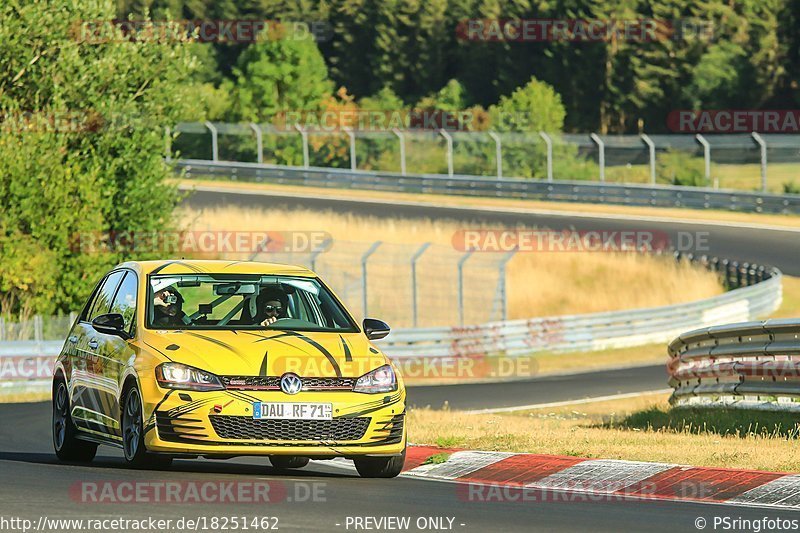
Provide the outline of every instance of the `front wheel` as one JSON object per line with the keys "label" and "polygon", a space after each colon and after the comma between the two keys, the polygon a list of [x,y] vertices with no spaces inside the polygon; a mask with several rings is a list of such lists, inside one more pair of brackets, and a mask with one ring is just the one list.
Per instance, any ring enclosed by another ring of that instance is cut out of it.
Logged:
{"label": "front wheel", "polygon": [[356,469],[361,477],[368,478],[392,478],[398,476],[402,471],[406,456],[405,448],[400,456],[388,457],[366,457],[353,459]]}
{"label": "front wheel", "polygon": [[123,402],[122,423],[123,451],[125,459],[129,466],[136,468],[165,468],[171,465],[173,459],[168,456],[162,456],[148,453],[144,441],[142,399],[136,386],[132,386],[126,391]]}
{"label": "front wheel", "polygon": [[90,462],[94,459],[99,445],[77,439],[77,430],[72,420],[69,405],[69,396],[64,379],[59,379],[54,388],[52,403],[53,407],[52,429],[54,449],[57,456],[60,460],[67,461]]}

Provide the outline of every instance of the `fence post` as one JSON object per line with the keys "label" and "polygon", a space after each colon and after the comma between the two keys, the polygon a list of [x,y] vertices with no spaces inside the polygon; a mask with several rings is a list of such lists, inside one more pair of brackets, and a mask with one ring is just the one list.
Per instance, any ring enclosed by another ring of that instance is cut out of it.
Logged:
{"label": "fence post", "polygon": [[418,323],[417,287],[416,268],[416,264],[418,260],[431,244],[430,242],[425,242],[412,256],[410,264],[411,268],[412,302],[412,307],[413,327],[417,327]]}
{"label": "fence post", "polygon": [[445,138],[447,145],[447,152],[446,156],[447,158],[448,172],[448,176],[452,177],[454,172],[453,171],[453,140],[451,135],[443,129],[439,129],[439,133]]}
{"label": "fence post", "polygon": [[459,321],[459,325],[463,326],[464,324],[463,288],[463,267],[465,263],[474,252],[471,250],[465,253],[459,260],[457,265],[458,271],[458,301]]}
{"label": "fence post", "polygon": [[499,267],[499,274],[500,278],[499,282],[501,285],[501,318],[504,322],[508,319],[507,314],[507,287],[506,268],[507,264],[515,255],[518,249],[516,247],[508,253],[502,260]]}
{"label": "fence post", "polygon": [[0,341],[4,341],[5,339],[5,321],[4,317],[0,316]]}
{"label": "fence post", "polygon": [[344,128],[344,130],[347,134],[349,138],[349,145],[350,165],[351,171],[357,170],[356,152],[355,135],[351,128]]}
{"label": "fence post", "polygon": [[406,176],[406,160],[405,139],[404,134],[400,130],[396,128],[392,128],[392,132],[398,137],[399,141],[400,153],[400,157],[401,175]]}
{"label": "fence post", "polygon": [[368,302],[367,297],[367,288],[368,284],[367,269],[367,263],[368,259],[377,249],[382,243],[382,241],[375,241],[370,247],[362,256],[361,260],[362,272],[362,308],[364,317],[367,317]]}
{"label": "fence post", "polygon": [[317,258],[322,252],[326,250],[329,245],[331,241],[331,238],[327,237],[326,238],[319,249],[312,252],[310,260],[311,271],[316,271],[316,262]]}
{"label": "fence post", "polygon": [[263,143],[262,132],[259,126],[255,123],[250,122],[249,126],[254,132],[256,136],[257,146],[257,161],[259,164],[263,164]]}
{"label": "fence post", "polygon": [[644,143],[648,146],[649,152],[650,179],[650,183],[654,185],[656,184],[656,164],[655,145],[648,135],[642,133],[640,136]]}
{"label": "fence post", "polygon": [[752,132],[752,136],[755,141],[759,144],[760,148],[761,177],[761,188],[762,192],[767,192],[767,147],[766,143],[762,137],[756,132]]}
{"label": "fence post", "polygon": [[204,124],[211,134],[212,142],[212,161],[217,162],[219,158],[218,149],[218,132],[216,128],[210,121],[206,121]]}
{"label": "fence post", "polygon": [[599,174],[600,182],[605,182],[605,150],[604,143],[600,137],[596,133],[591,133],[590,138],[597,144],[599,152]]}
{"label": "fence post", "polygon": [[165,159],[169,164],[172,160],[171,154],[172,150],[171,143],[171,130],[170,126],[165,126],[164,146],[165,150]]}
{"label": "fence post", "polygon": [[546,165],[547,181],[552,182],[553,180],[553,157],[552,140],[550,136],[546,133],[544,131],[540,131],[539,134],[541,138],[545,141],[546,147]]}
{"label": "fence post", "polygon": [[310,165],[309,164],[309,156],[308,135],[307,131],[298,124],[294,124],[295,129],[301,134],[302,143],[303,159],[303,168],[308,169]]}
{"label": "fence post", "polygon": [[[711,185],[710,158],[710,145],[706,139],[700,134],[696,134],[696,138],[699,143],[703,146],[704,150],[704,170],[706,182]],[[718,178],[715,177],[713,185],[715,189],[719,188]]]}
{"label": "fence post", "polygon": [[502,165],[502,147],[501,138],[494,131],[489,131],[488,133],[491,138],[495,141],[496,149],[496,158],[497,178],[501,180],[503,176]]}

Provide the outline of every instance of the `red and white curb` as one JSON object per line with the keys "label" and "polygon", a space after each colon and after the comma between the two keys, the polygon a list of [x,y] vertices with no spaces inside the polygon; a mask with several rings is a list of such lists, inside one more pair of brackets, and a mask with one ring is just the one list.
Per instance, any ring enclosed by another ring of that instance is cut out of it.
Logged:
{"label": "red and white curb", "polygon": [[[614,499],[629,499],[675,501],[790,509],[800,509],[800,475],[759,471],[687,466],[672,464],[532,454],[520,454],[501,452],[451,450],[425,446],[410,446],[408,450],[404,477],[451,482],[468,485],[458,491],[460,497],[477,501],[488,501],[498,495],[491,488],[520,489],[529,494],[531,501],[558,501],[556,494],[570,493],[595,496],[591,500]],[[425,464],[430,457],[444,453],[450,454],[446,461]]]}

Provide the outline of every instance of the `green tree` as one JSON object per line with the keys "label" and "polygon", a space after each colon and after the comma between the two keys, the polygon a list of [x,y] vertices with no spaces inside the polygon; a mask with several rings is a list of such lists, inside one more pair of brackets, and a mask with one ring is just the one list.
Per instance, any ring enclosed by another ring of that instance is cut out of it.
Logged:
{"label": "green tree", "polygon": [[236,82],[235,86],[234,111],[236,118],[247,121],[264,122],[271,120],[278,113],[284,111],[293,111],[311,112],[320,110],[324,99],[332,93],[333,85],[329,79],[325,62],[314,41],[310,39],[290,39],[265,40],[252,45],[240,56],[234,72]]}
{"label": "green tree", "polygon": [[[148,256],[128,250],[113,250],[109,253],[88,253],[79,246],[105,233],[144,232],[173,228],[173,209],[179,199],[175,186],[168,181],[173,172],[163,163],[164,127],[196,113],[191,77],[198,65],[188,47],[180,42],[129,41],[117,32],[109,42],[94,42],[76,28],[76,21],[113,20],[115,7],[110,0],[89,0],[64,4],[58,0],[42,0],[33,4],[22,0],[9,0],[0,5],[0,114],[4,118],[0,138],[0,204],[0,241],[4,250],[0,279],[0,299],[13,300],[2,312],[68,312],[76,309],[103,271],[124,258]],[[24,278],[15,278],[13,270],[24,259],[31,267]]]}

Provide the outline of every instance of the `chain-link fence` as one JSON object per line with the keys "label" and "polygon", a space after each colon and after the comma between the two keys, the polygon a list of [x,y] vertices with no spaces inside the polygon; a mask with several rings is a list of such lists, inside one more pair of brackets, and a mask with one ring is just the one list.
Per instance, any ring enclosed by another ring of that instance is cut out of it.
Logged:
{"label": "chain-link fence", "polygon": [[628,183],[682,185],[769,192],[800,192],[800,135],[782,134],[709,134],[609,135],[532,132],[518,133],[473,132],[438,130],[344,131],[316,131],[312,129],[278,129],[268,124],[228,124],[208,123],[182,123],[167,132],[167,156],[198,160],[247,162],[308,167],[325,167],[421,174],[516,177],[550,180],[582,180]]}

